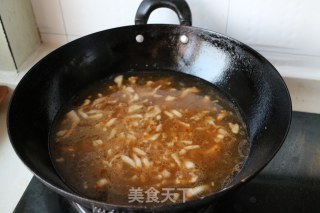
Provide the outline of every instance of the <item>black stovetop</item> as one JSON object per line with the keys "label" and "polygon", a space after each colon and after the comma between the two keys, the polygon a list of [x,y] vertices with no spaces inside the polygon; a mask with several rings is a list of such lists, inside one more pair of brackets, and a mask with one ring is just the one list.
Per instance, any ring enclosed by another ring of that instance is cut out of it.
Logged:
{"label": "black stovetop", "polygon": [[[267,213],[288,212],[292,213],[301,212],[320,212],[320,115],[308,113],[294,112],[293,115],[291,128],[287,138],[281,149],[267,167],[259,173],[256,177],[236,191],[223,197],[213,209],[205,212],[224,212]],[[68,201],[46,187],[35,178],[33,178],[26,190],[15,210],[18,213],[44,213],[75,212]]]}

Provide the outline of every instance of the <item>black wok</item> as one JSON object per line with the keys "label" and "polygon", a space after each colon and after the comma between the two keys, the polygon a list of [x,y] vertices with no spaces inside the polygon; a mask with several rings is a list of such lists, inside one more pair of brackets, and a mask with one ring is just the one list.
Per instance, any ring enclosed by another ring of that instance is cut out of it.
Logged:
{"label": "black wok", "polygon": [[[13,147],[21,159],[42,182],[58,193],[67,198],[87,206],[95,205],[107,209],[134,210],[127,206],[115,206],[110,204],[88,199],[75,193],[60,179],[52,165],[48,150],[48,135],[54,119],[60,108],[78,91],[96,81],[118,72],[148,70],[152,72],[158,72],[162,70],[184,72],[204,79],[214,84],[232,97],[242,110],[248,129],[251,148],[248,158],[242,170],[225,189],[218,193],[205,198],[180,204],[169,205],[152,210],[175,211],[196,208],[213,202],[220,196],[247,181],[261,170],[274,156],[282,144],[288,131],[291,119],[291,101],[286,85],[277,71],[265,58],[249,47],[229,37],[207,30],[191,27],[191,14],[188,6],[185,1],[173,0],[144,0],[137,13],[135,26],[122,27],[103,31],[86,36],[65,45],[48,55],[30,69],[15,89],[8,112],[8,131]],[[181,25],[145,25],[152,10],[160,7],[167,7],[172,9],[178,14]],[[182,35],[188,37],[183,39]]]}

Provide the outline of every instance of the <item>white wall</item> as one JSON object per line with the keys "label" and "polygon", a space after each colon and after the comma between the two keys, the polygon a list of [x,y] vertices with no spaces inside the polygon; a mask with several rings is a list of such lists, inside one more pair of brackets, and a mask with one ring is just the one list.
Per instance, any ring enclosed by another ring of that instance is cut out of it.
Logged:
{"label": "white wall", "polygon": [[[311,79],[320,79],[320,40],[320,28],[317,23],[320,19],[320,1],[316,0],[188,0],[193,16],[193,26],[200,27],[226,34],[248,44],[259,51],[273,63],[283,76]],[[87,34],[102,30],[120,26],[133,24],[136,11],[141,0],[59,0],[31,0],[39,29],[44,42],[63,44]],[[179,23],[176,15],[168,9],[161,9],[152,13],[149,23]]]}
{"label": "white wall", "polygon": [[4,31],[2,26],[1,18],[0,20],[0,71],[16,71],[16,69],[13,58],[12,57],[7,39]]}
{"label": "white wall", "polygon": [[[102,30],[121,26],[134,24],[135,13],[142,0],[116,0],[118,1],[103,0],[31,0],[34,10],[36,18],[42,37],[45,42],[67,42],[84,35],[94,32]],[[225,33],[226,29],[229,1],[213,0],[191,0],[187,1],[192,9],[194,27],[195,26],[206,28]],[[179,23],[176,15],[170,9],[160,9],[151,14],[149,23]]]}
{"label": "white wall", "polygon": [[0,71],[9,71],[16,74],[17,69],[19,70],[23,63],[35,50],[40,43],[40,40],[37,29],[30,0],[0,0],[0,17],[1,21],[0,26],[0,34],[2,34],[0,41]]}

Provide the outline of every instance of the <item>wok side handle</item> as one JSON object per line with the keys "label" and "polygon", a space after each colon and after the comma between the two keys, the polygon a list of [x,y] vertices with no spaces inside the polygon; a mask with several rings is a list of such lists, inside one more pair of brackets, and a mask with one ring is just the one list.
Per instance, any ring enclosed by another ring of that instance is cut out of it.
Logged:
{"label": "wok side handle", "polygon": [[174,11],[178,16],[181,25],[187,26],[191,26],[192,24],[192,18],[191,11],[186,1],[184,0],[143,0],[138,9],[136,14],[135,21],[135,25],[142,25],[147,24],[147,22],[152,11],[159,8],[168,8]]}

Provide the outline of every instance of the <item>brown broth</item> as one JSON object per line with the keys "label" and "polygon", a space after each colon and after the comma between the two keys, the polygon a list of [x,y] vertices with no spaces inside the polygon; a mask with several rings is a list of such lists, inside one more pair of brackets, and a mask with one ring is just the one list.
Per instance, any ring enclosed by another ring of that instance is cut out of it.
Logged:
{"label": "brown broth", "polygon": [[[230,179],[239,172],[248,152],[249,144],[247,138],[246,127],[237,108],[218,89],[203,81],[189,77],[182,77],[178,74],[172,76],[172,72],[150,75],[150,72],[133,72],[117,76],[98,83],[79,94],[71,101],[69,106],[63,109],[57,119],[51,135],[50,146],[51,155],[54,166],[61,177],[69,186],[79,193],[90,198],[115,204],[154,206],[165,203],[186,201],[212,194],[222,189]],[[132,190],[139,187],[143,190],[141,199],[133,200]],[[151,201],[148,193],[150,189],[156,189],[156,199]],[[170,191],[172,199],[164,200],[166,191]]]}

